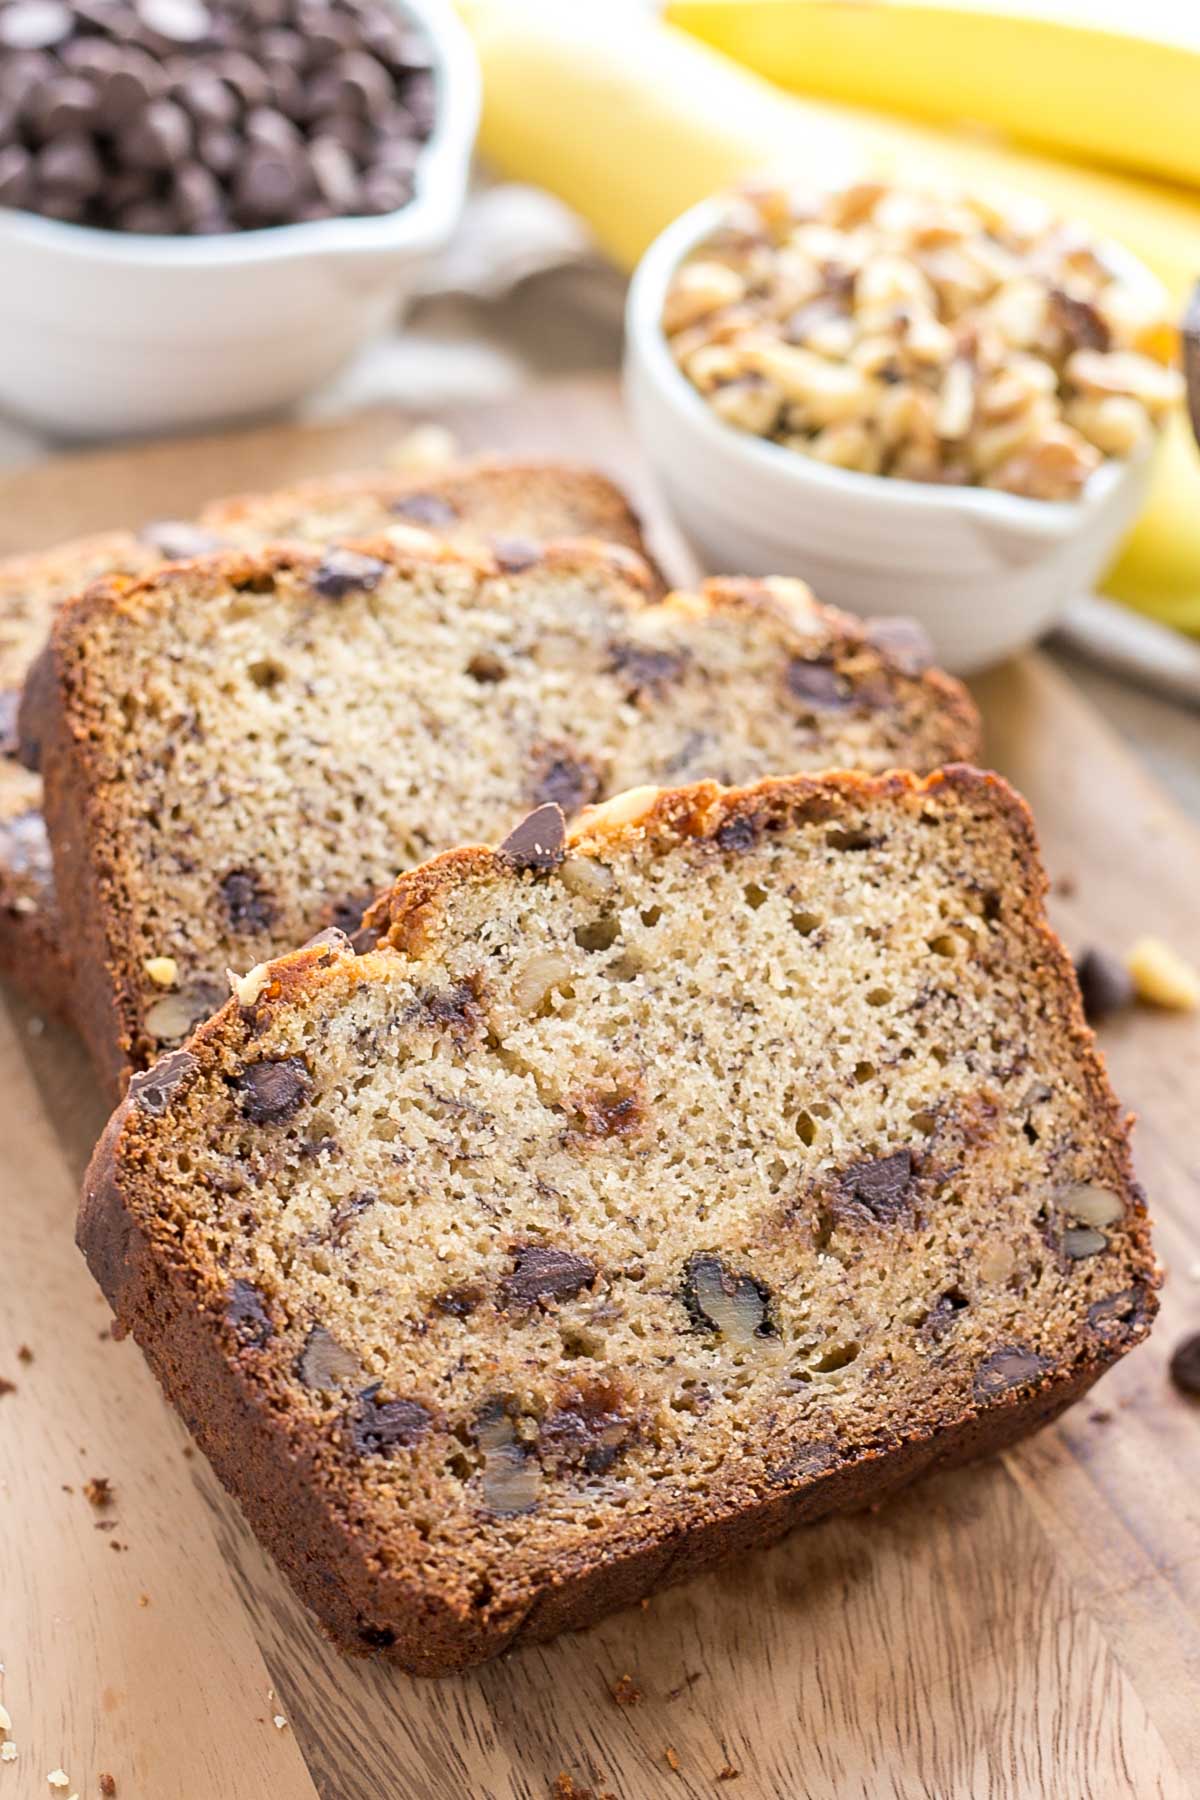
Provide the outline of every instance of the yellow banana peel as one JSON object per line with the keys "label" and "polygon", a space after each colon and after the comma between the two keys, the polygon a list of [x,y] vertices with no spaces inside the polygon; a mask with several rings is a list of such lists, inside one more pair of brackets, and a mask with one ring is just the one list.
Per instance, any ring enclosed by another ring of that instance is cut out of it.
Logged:
{"label": "yellow banana peel", "polygon": [[[693,37],[638,10],[557,0],[458,0],[478,48],[485,77],[480,150],[503,175],[548,188],[585,218],[602,248],[628,269],[667,222],[695,201],[750,172],[772,167],[823,186],[877,171],[894,179],[1029,190],[1058,210],[1123,243],[1155,272],[1178,304],[1200,271],[1200,197],[848,107],[798,100]],[[1200,465],[1181,425],[1165,447],[1146,511],[1105,586],[1133,606],[1200,632]]]}
{"label": "yellow banana peel", "polygon": [[1059,0],[1052,17],[1036,0],[872,0],[668,0],[664,16],[756,72],[799,94],[825,96],[941,122],[977,121],[1019,140],[1086,160],[1200,186],[1200,141],[1193,122],[1200,85],[1200,35],[1182,33],[1163,6],[1079,0],[1067,10]]}

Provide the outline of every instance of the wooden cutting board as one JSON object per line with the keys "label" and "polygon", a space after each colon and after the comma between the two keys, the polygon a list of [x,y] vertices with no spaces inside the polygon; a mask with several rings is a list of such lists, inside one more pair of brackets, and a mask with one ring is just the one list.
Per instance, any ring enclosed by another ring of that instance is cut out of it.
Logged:
{"label": "wooden cutting board", "polygon": [[[1177,1797],[1200,1794],[1200,1409],[1171,1388],[1165,1366],[1174,1343],[1200,1324],[1200,1020],[1138,1011],[1102,1036],[1118,1091],[1140,1115],[1136,1147],[1169,1277],[1155,1335],[1060,1424],[1000,1460],[929,1481],[877,1514],[827,1523],[581,1633],[444,1683],[415,1682],[383,1666],[341,1660],[327,1649],[166,1407],[132,1343],[110,1341],[107,1309],[71,1243],[75,1188],[102,1111],[77,1044],[12,1001],[0,1005],[0,1375],[16,1386],[0,1398],[0,1690],[20,1756],[0,1766],[0,1800],[55,1796],[45,1777],[61,1766],[81,1800],[93,1800],[110,1772],[120,1800],[535,1800],[554,1794],[840,1800],[844,1797]],[[1080,695],[1034,654],[980,682],[991,759],[1033,802],[1056,890],[1052,908],[1069,944],[1122,947],[1138,932],[1157,932],[1200,961],[1200,836],[1147,779]],[[212,494],[378,461],[407,429],[394,411],[310,429],[289,428],[56,461],[0,480],[0,551],[29,548],[102,526],[186,513]],[[574,384],[448,419],[465,445],[585,456],[640,487],[610,387]],[[98,1475],[112,1483],[112,1504],[93,1507],[83,1485]],[[643,1699],[621,1707],[610,1690],[628,1673]],[[683,569],[679,545],[659,534],[666,560]]]}

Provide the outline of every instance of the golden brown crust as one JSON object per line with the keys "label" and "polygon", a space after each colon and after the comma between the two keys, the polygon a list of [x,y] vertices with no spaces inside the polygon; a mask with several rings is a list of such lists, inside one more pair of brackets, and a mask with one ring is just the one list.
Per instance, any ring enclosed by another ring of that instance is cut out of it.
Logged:
{"label": "golden brown crust", "polygon": [[167,1390],[258,1532],[342,1650],[378,1650],[415,1674],[448,1674],[519,1643],[580,1626],[737,1550],[769,1543],[798,1523],[875,1504],[923,1471],[999,1450],[1058,1414],[1149,1329],[1158,1283],[1142,1199],[1133,1177],[1128,1137],[1083,1015],[1065,952],[1040,912],[1045,883],[1028,808],[1000,778],[955,766],[921,781],[908,774],[775,778],[738,790],[709,783],[642,794],[632,807],[617,800],[585,817],[563,843],[564,855],[580,858],[636,845],[666,856],[674,845],[721,848],[734,826],[769,832],[788,822],[824,822],[883,801],[914,817],[927,805],[951,803],[1006,834],[1023,872],[1018,898],[1034,931],[1032,973],[1069,1041],[1086,1088],[1093,1132],[1110,1150],[1130,1212],[1127,1306],[1119,1322],[1083,1332],[1071,1355],[1022,1386],[967,1406],[955,1401],[935,1424],[898,1420],[894,1431],[798,1468],[764,1468],[714,1488],[683,1534],[675,1517],[651,1510],[602,1557],[572,1561],[507,1611],[474,1611],[396,1572],[411,1566],[402,1555],[384,1567],[366,1508],[356,1510],[347,1478],[289,1418],[286,1404],[264,1404],[262,1370],[253,1382],[244,1359],[217,1324],[211,1293],[174,1238],[142,1227],[159,1216],[147,1171],[155,1118],[165,1109],[147,1087],[177,1078],[172,1107],[217,1070],[231,1078],[275,1009],[303,1009],[328,986],[373,982],[394,955],[437,962],[439,928],[458,889],[543,879],[554,846],[528,875],[509,848],[468,847],[445,853],[400,879],[370,915],[386,949],[354,960],[344,940],[318,941],[251,972],[238,995],[194,1036],[174,1071],[139,1076],[97,1151],[85,1185],[78,1239],[123,1328],[133,1331]]}

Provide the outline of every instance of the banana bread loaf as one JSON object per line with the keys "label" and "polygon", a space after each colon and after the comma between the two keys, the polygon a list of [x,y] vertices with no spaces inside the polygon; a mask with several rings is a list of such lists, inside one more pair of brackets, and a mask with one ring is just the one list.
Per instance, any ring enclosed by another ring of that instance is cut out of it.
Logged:
{"label": "banana bread loaf", "polygon": [[381,1652],[415,1673],[439,1674],[590,1620],[708,1562],[831,1511],[866,1506],[921,1472],[1004,1446],[1052,1417],[1149,1330],[1158,1280],[1123,1123],[1083,1019],[1071,966],[1043,918],[1044,881],[1026,808],[997,778],[953,768],[927,779],[841,775],[627,794],[589,813],[567,839],[553,806],[531,816],[496,850],[458,849],[403,877],[371,912],[380,946],[358,956],[337,930],[246,974],[219,1015],[132,1083],[88,1171],[78,1234],[92,1271],[254,1527],[342,1649]]}
{"label": "banana bread loaf", "polygon": [[297,547],[197,558],[139,581],[100,584],[60,612],[44,673],[26,687],[28,735],[45,743],[46,808],[63,918],[76,953],[77,1019],[104,1075],[115,1087],[127,1066],[144,1067],[223,1000],[228,969],[243,969],[332,922],[356,930],[363,906],[401,870],[450,845],[500,836],[530,805],[552,800],[569,812],[645,779],[750,779],[781,769],[903,765],[925,770],[975,749],[976,717],[960,685],[925,666],[918,647],[894,621],[872,628],[818,607],[801,583],[723,581],[659,602],[641,559],[618,547],[517,544],[475,561],[436,546],[419,555],[378,539],[322,553]]}
{"label": "banana bread loaf", "polygon": [[639,524],[620,490],[595,471],[560,464],[483,458],[402,478],[375,472],[312,480],[281,491],[234,497],[208,505],[198,523],[162,522],[141,532],[112,532],[0,563],[0,970],[48,1009],[68,1015],[71,995],[67,941],[57,918],[50,851],[42,816],[40,779],[17,762],[16,723],[19,698],[28,670],[44,646],[59,604],[102,575],[132,575],[224,545],[254,544],[281,537],[323,543],[342,535],[390,531],[407,541],[419,530],[472,550],[493,541],[590,536],[645,552]]}

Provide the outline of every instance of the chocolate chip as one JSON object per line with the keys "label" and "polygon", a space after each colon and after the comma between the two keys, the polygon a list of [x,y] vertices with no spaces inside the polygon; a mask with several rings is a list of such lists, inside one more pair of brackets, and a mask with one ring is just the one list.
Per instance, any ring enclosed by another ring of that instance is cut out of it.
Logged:
{"label": "chocolate chip", "polygon": [[[494,652],[485,651],[474,654],[466,664],[466,672],[474,680],[482,685],[494,685],[503,680],[508,672],[507,666],[502,658]],[[543,796],[548,799],[558,800],[557,794]]]}
{"label": "chocolate chip", "polygon": [[500,1289],[502,1303],[506,1306],[531,1306],[535,1303],[571,1299],[595,1280],[598,1272],[594,1264],[582,1256],[548,1246],[532,1245],[515,1250],[513,1271],[502,1281]]}
{"label": "chocolate chip", "polygon": [[172,1092],[199,1065],[195,1057],[185,1050],[173,1050],[161,1057],[148,1069],[131,1075],[127,1092],[132,1102],[140,1109],[154,1116],[161,1115],[165,1111]]}
{"label": "chocolate chip", "polygon": [[613,644],[610,653],[610,670],[623,678],[630,700],[648,696],[659,697],[669,685],[681,677],[688,661],[684,653],[652,649],[626,642]]}
{"label": "chocolate chip", "polygon": [[768,1287],[750,1275],[731,1272],[718,1257],[706,1254],[698,1254],[691,1257],[685,1267],[680,1297],[695,1329],[716,1333],[734,1345],[752,1346],[755,1340],[778,1335],[770,1313],[771,1294]]}
{"label": "chocolate chip", "polygon": [[36,178],[45,188],[57,190],[66,195],[89,196],[97,191],[103,180],[103,168],[91,138],[83,132],[69,132],[46,144],[36,158]]}
{"label": "chocolate chip", "polygon": [[389,510],[401,517],[421,526],[431,529],[448,526],[455,522],[457,514],[453,506],[441,496],[429,493],[413,493],[398,497],[390,502]]}
{"label": "chocolate chip", "polygon": [[869,643],[883,655],[901,674],[915,678],[931,667],[934,661],[934,650],[932,642],[923,627],[909,617],[872,617],[864,622],[864,633]]}
{"label": "chocolate chip", "polygon": [[311,585],[323,598],[339,600],[354,592],[369,592],[374,590],[386,573],[387,565],[378,559],[348,549],[335,547],[327,552],[312,575]]}
{"label": "chocolate chip", "polygon": [[789,662],[786,673],[787,686],[792,695],[818,710],[827,711],[843,710],[850,704],[850,700],[834,667],[827,661],[795,658]]}
{"label": "chocolate chip", "polygon": [[935,1342],[939,1342],[951,1328],[958,1314],[967,1307],[968,1301],[959,1289],[951,1288],[942,1293],[934,1303],[921,1326],[922,1334]]}
{"label": "chocolate chip", "polygon": [[588,1090],[576,1098],[572,1106],[572,1136],[576,1138],[607,1139],[629,1136],[641,1128],[643,1109],[637,1094],[619,1090]]}
{"label": "chocolate chip", "polygon": [[566,831],[562,809],[557,804],[546,804],[539,807],[520,822],[499,846],[498,853],[516,868],[543,871],[555,867],[563,860]]}
{"label": "chocolate chip", "polygon": [[251,1283],[240,1279],[233,1282],[226,1304],[225,1317],[242,1344],[262,1348],[273,1334],[273,1327],[261,1294]]}
{"label": "chocolate chip", "polygon": [[914,1174],[912,1153],[906,1149],[881,1158],[859,1161],[849,1166],[841,1176],[840,1184],[845,1197],[865,1209],[881,1223],[892,1223],[908,1210],[910,1189]]}
{"label": "chocolate chip", "polygon": [[310,1090],[311,1082],[303,1057],[294,1056],[281,1059],[269,1060],[250,1065],[236,1083],[243,1096],[245,1116],[253,1123],[258,1124],[284,1122],[295,1114]]}
{"label": "chocolate chip", "polygon": [[331,1390],[350,1380],[360,1378],[362,1371],[357,1358],[348,1350],[323,1326],[317,1325],[310,1330],[298,1360],[298,1371],[301,1381],[310,1389]]}
{"label": "chocolate chip", "polygon": [[564,1396],[546,1415],[540,1424],[536,1452],[542,1463],[553,1467],[576,1467],[590,1475],[606,1474],[634,1437],[634,1422],[625,1414],[621,1395],[612,1383],[600,1381],[577,1389]]}
{"label": "chocolate chip", "polygon": [[0,149],[0,205],[21,209],[28,207],[35,191],[33,158],[27,149],[18,144],[9,144]]}
{"label": "chocolate chip", "polygon": [[1172,1381],[1181,1392],[1200,1399],[1200,1331],[1182,1339],[1171,1356],[1169,1370]]}
{"label": "chocolate chip", "polygon": [[1087,1317],[1089,1328],[1105,1342],[1122,1342],[1135,1332],[1140,1332],[1150,1316],[1149,1297],[1145,1289],[1135,1287],[1105,1297],[1089,1305]]}
{"label": "chocolate chip", "polygon": [[1107,952],[1093,947],[1085,949],[1076,961],[1075,968],[1086,1018],[1093,1024],[1132,1006],[1135,996],[1134,982],[1123,962]]}
{"label": "chocolate chip", "polygon": [[432,1415],[426,1407],[411,1399],[398,1399],[380,1402],[377,1397],[382,1384],[376,1383],[361,1392],[359,1403],[350,1420],[351,1439],[359,1454],[390,1456],[395,1449],[413,1447],[426,1435],[432,1424]]}
{"label": "chocolate chip", "polygon": [[492,540],[492,551],[497,564],[501,570],[507,573],[517,573],[532,567],[541,560],[542,548],[536,541],[515,537],[499,537]]}
{"label": "chocolate chip", "polygon": [[551,804],[561,808],[563,814],[570,815],[597,799],[602,791],[602,781],[598,770],[589,760],[564,749],[545,747],[535,758],[534,772],[530,785],[530,796],[539,807]]}
{"label": "chocolate chip", "polygon": [[435,1309],[446,1316],[458,1318],[465,1318],[470,1316],[482,1302],[484,1296],[480,1289],[468,1286],[448,1290],[434,1297],[432,1304]]}
{"label": "chocolate chip", "polygon": [[163,520],[147,524],[139,534],[141,539],[169,561],[184,561],[222,549],[222,540],[211,532],[187,521]]}
{"label": "chocolate chip", "polygon": [[1035,1382],[1047,1371],[1048,1363],[1044,1357],[1021,1346],[1013,1345],[998,1348],[976,1366],[974,1378],[974,1393],[977,1400],[986,1400],[1000,1393]]}
{"label": "chocolate chip", "polygon": [[266,932],[274,921],[275,909],[258,873],[251,869],[236,869],[228,873],[220,883],[220,890],[230,924],[239,933],[256,934]]}
{"label": "chocolate chip", "polygon": [[758,833],[755,821],[750,816],[743,814],[725,820],[715,833],[715,841],[720,850],[741,854],[753,849],[757,841]]}

